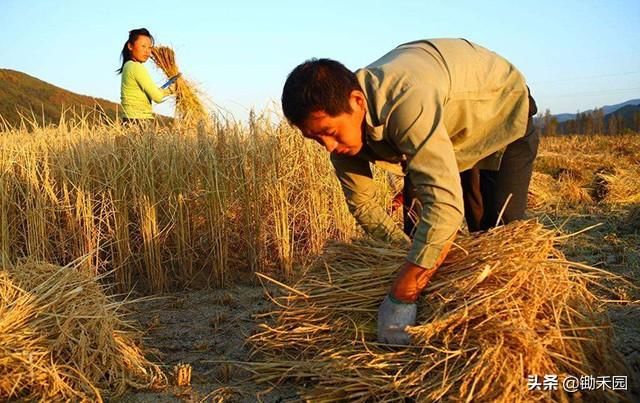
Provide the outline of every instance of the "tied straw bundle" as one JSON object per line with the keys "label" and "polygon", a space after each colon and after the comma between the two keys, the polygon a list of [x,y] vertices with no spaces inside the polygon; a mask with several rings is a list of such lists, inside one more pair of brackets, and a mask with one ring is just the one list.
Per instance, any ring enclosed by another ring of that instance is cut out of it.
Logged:
{"label": "tied straw bundle", "polygon": [[[197,92],[193,85],[186,80],[181,76],[175,81],[176,91],[176,119],[182,123],[188,124],[191,123],[197,123],[206,118],[207,114],[205,109],[197,94]],[[168,79],[178,74],[179,70],[175,60],[175,52],[170,47],[164,46],[158,46],[152,48],[151,58],[155,63],[164,73]]]}
{"label": "tied straw bundle", "polygon": [[[262,330],[250,338],[255,354],[263,354],[264,361],[240,364],[254,373],[253,381],[274,384],[290,378],[310,387],[300,392],[302,398],[311,401],[400,401],[404,399],[485,402],[568,401],[570,395],[562,390],[562,380],[567,376],[625,375],[629,373],[620,354],[611,346],[612,332],[607,318],[599,314],[596,297],[587,289],[587,284],[598,285],[605,275],[596,269],[566,261],[553,243],[561,237],[534,221],[527,221],[496,228],[477,236],[464,235],[430,283],[419,302],[417,325],[408,329],[413,343],[408,347],[391,347],[376,342],[376,317],[379,306],[407,252],[372,241],[329,245],[323,255],[294,287],[284,286],[290,294],[273,300],[280,308],[272,313],[276,323],[261,324]],[[560,383],[557,391],[528,390],[527,381],[529,375],[542,377],[557,374]],[[617,390],[585,391],[586,400],[617,401],[625,398]]]}
{"label": "tied straw bundle", "polygon": [[159,367],[145,359],[139,345],[140,334],[118,316],[118,311],[122,309],[122,303],[114,302],[105,295],[95,276],[70,266],[63,267],[32,261],[25,261],[15,266],[0,269],[0,400],[19,399],[49,401],[53,400],[92,401],[102,401],[102,395],[120,396],[129,386],[140,389],[162,386],[167,381]]}

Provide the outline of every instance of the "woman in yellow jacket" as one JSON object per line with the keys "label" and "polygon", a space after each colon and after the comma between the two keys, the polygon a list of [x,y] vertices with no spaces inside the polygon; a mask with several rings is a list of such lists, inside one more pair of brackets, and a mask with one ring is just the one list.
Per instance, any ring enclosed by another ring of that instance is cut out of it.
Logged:
{"label": "woman in yellow jacket", "polygon": [[154,42],[153,38],[147,29],[142,28],[129,31],[129,37],[124,45],[121,53],[122,65],[117,71],[121,76],[121,103],[124,115],[123,121],[127,122],[154,119],[151,102],[161,103],[167,96],[172,94],[172,90],[159,88],[153,81],[143,64],[149,59]]}

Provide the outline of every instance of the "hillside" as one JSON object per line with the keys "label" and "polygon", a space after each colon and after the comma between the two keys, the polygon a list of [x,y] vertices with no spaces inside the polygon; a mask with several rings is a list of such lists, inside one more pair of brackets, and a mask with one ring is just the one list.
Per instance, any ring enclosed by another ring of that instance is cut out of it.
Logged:
{"label": "hillside", "polygon": [[20,122],[20,115],[31,116],[31,110],[37,118],[39,123],[42,124],[42,118],[46,124],[59,122],[63,108],[72,108],[78,113],[100,110],[105,112],[111,119],[115,118],[119,105],[106,100],[78,94],[66,90],[21,72],[7,69],[0,69],[0,114],[9,124],[14,125]]}
{"label": "hillside", "polygon": [[629,104],[620,108],[613,112],[609,113],[604,116],[605,124],[609,124],[610,119],[611,119],[615,116],[620,123],[622,125],[626,127],[636,127],[639,122],[637,122],[638,117],[637,117],[640,112],[640,105],[633,105]]}
{"label": "hillside", "polygon": [[[640,99],[634,99],[612,105],[606,105],[602,107],[603,113],[605,115],[609,115],[614,113],[623,108],[627,107],[640,106]],[[576,119],[577,115],[576,113],[562,113],[553,115],[557,120],[558,123],[562,123],[567,121]],[[589,113],[593,112],[593,110],[588,110],[582,113]]]}

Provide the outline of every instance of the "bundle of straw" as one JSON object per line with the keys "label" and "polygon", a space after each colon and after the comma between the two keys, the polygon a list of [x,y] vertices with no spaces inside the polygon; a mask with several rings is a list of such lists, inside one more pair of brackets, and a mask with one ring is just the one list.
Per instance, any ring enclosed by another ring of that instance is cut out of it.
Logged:
{"label": "bundle of straw", "polygon": [[556,197],[558,193],[557,185],[552,176],[544,173],[537,172],[533,172],[529,188],[527,208],[537,210],[542,209],[556,202]]}
{"label": "bundle of straw", "polygon": [[[404,349],[376,343],[376,312],[406,252],[372,241],[329,245],[323,256],[289,292],[287,296],[273,299],[280,308],[274,312],[276,324],[264,323],[261,331],[250,338],[256,354],[263,354],[265,359],[245,366],[255,373],[255,382],[277,383],[289,378],[304,382],[309,387],[300,392],[302,398],[312,401],[388,401],[412,398],[418,401],[567,401],[568,393],[562,391],[562,380],[569,375],[624,375],[628,373],[623,360],[611,345],[611,325],[596,309],[597,300],[586,285],[599,283],[600,271],[567,261],[554,246],[557,236],[533,220],[497,228],[478,236],[464,236],[434,277],[419,302],[418,325],[409,329],[413,345]],[[527,381],[528,376],[558,375],[558,391],[528,390]],[[615,401],[621,398],[618,392],[598,390],[585,392],[598,401]]]}
{"label": "bundle of straw", "polygon": [[118,316],[118,311],[122,309],[122,303],[115,302],[106,296],[95,277],[70,266],[62,267],[31,261],[26,261],[14,266],[0,269],[0,400],[14,399],[45,400],[102,401],[102,395],[120,395],[127,387],[144,388],[162,385],[166,380],[159,368],[145,359],[138,344],[139,334]]}
{"label": "bundle of straw", "polygon": [[[207,117],[206,111],[198,96],[195,87],[181,76],[175,81],[176,91],[176,119],[182,123],[197,123]],[[180,72],[175,60],[175,54],[172,48],[165,46],[158,46],[152,48],[151,58],[155,63],[165,74],[169,79]]]}
{"label": "bundle of straw", "polygon": [[611,171],[596,172],[596,176],[595,180],[596,188],[603,201],[609,204],[618,206],[622,205],[640,203],[640,168],[634,167],[626,169],[622,168],[617,168]]}
{"label": "bundle of straw", "polygon": [[533,172],[529,189],[528,208],[535,210],[541,210],[560,207],[570,207],[574,208],[593,204],[593,200],[589,193],[589,189],[584,186],[570,175],[562,175],[556,180],[550,175],[538,172]]}

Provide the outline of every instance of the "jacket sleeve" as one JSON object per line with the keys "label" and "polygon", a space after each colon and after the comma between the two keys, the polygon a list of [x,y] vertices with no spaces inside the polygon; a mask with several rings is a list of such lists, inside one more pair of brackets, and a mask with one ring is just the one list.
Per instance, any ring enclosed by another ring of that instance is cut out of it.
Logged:
{"label": "jacket sleeve", "polygon": [[409,239],[393,220],[375,200],[376,186],[369,162],[361,158],[339,155],[331,155],[331,160],[344,193],[349,210],[366,233],[377,239],[405,246],[409,243]]}
{"label": "jacket sleeve", "polygon": [[134,75],[136,81],[140,87],[150,99],[157,103],[162,102],[167,94],[164,90],[158,87],[153,81],[145,67],[140,63],[135,63],[134,66],[135,66]]}
{"label": "jacket sleeve", "polygon": [[389,137],[408,158],[408,174],[417,191],[418,198],[422,206],[422,210],[407,259],[414,264],[426,268],[433,267],[448,240],[455,235],[461,224],[464,214],[464,207],[459,173],[454,149],[442,119],[444,96],[434,88],[414,86],[400,95],[389,112],[386,123]]}

